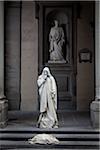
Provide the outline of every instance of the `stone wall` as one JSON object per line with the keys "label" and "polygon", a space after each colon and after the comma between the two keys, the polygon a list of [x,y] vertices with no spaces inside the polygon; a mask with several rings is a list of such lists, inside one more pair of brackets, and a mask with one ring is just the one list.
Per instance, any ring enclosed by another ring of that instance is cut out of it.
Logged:
{"label": "stone wall", "polygon": [[1,0],[0,5],[0,97],[2,97],[4,93],[4,79],[3,81],[4,77],[4,72],[3,69],[4,71],[3,65],[4,67],[4,56],[3,58],[4,54],[4,14],[3,7],[3,3]]}
{"label": "stone wall", "polygon": [[[37,86],[38,66],[38,21],[35,17],[35,3],[31,1],[32,2],[24,1],[22,2],[21,27],[21,110],[24,111],[34,111],[38,109],[38,99]],[[77,98],[76,96],[77,102],[77,110],[80,111],[85,111],[89,110],[90,101],[94,99],[94,45],[93,34],[93,30],[91,27],[91,21],[93,21],[93,9],[92,5],[88,4],[88,2],[81,2],[82,10],[81,8],[80,17],[77,21],[77,77],[76,75],[77,81],[77,86],[76,84],[77,90]],[[79,59],[78,54],[80,49],[82,49],[83,48],[87,48],[91,50],[93,55],[92,62],[93,63],[79,63]],[[0,26],[2,26],[1,22],[0,21]],[[2,58],[0,56],[0,62]],[[0,75],[2,75],[1,71],[0,71]],[[1,47],[0,47],[1,50],[3,48]],[[1,29],[0,32],[2,32]],[[2,82],[1,79],[0,82]],[[0,84],[4,84],[2,83],[0,83]]]}
{"label": "stone wall", "polygon": [[22,32],[21,49],[21,110],[28,111],[37,110],[37,82],[36,84],[37,79],[38,69],[38,23],[36,19],[35,18],[35,6],[34,2],[27,2],[23,1],[22,4],[22,24],[21,28]]}
{"label": "stone wall", "polygon": [[[38,20],[35,19],[35,7],[34,2],[23,2],[22,5],[22,44],[21,67],[21,110],[36,110],[38,109],[37,90],[37,86],[36,82],[38,73]],[[77,21],[77,86],[76,84],[77,90],[77,110],[80,111],[85,111],[89,110],[89,106],[91,101],[94,97],[94,48],[93,33],[93,29],[92,29],[90,24],[93,20],[93,6],[88,3],[82,2],[81,4],[82,8],[81,10],[80,17]],[[82,49],[83,48],[87,48],[91,50],[93,55],[92,59],[92,63],[79,63],[79,59],[78,54],[80,49]]]}
{"label": "stone wall", "polygon": [[[87,2],[82,2],[81,8],[80,18],[78,19],[77,26],[77,110],[81,111],[85,111],[89,110],[89,107],[90,103],[94,98],[94,47],[93,32],[93,28],[92,28],[90,23],[93,21],[93,5],[91,5]],[[84,49],[82,48],[87,48],[92,51],[92,55],[93,55],[92,59],[92,63],[79,63],[79,59],[78,54],[80,49]]]}

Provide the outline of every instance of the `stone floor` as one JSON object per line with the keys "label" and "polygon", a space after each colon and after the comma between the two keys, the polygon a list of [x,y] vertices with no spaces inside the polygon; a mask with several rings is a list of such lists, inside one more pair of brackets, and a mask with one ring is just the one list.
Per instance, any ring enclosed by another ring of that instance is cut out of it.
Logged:
{"label": "stone floor", "polygon": [[[0,146],[1,150],[28,150],[26,149],[35,150],[63,150],[73,150],[71,149],[80,150],[78,149],[85,150],[99,150],[99,135],[100,131],[99,129],[95,129],[92,127],[90,117],[89,112],[72,112],[60,111],[58,112],[59,124],[59,128],[57,129],[40,129],[36,127],[36,124],[38,119],[39,113],[37,112],[29,112],[13,111],[9,111],[8,114],[8,124],[6,128],[0,129],[1,134],[0,139]],[[34,135],[39,134],[43,134],[41,133],[53,134],[56,138],[60,140],[60,144],[58,145],[45,145],[45,148],[44,145],[31,145],[28,143],[28,139],[32,138]]]}
{"label": "stone floor", "polygon": [[[91,123],[89,112],[73,112],[59,111],[58,114],[59,124],[59,128],[72,128],[75,127],[73,128],[91,129],[92,128]],[[37,112],[29,112],[13,111],[9,111],[8,114],[8,119],[9,117],[8,124],[7,128],[11,128],[18,127],[16,128],[22,127],[22,128],[24,127],[29,128],[36,127],[36,124],[38,119],[39,113]]]}

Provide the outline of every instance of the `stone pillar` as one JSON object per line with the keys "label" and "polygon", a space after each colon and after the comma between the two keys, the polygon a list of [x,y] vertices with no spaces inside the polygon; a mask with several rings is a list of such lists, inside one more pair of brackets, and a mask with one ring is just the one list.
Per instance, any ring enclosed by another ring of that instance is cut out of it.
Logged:
{"label": "stone pillar", "polygon": [[98,1],[94,2],[96,3],[95,6],[95,100],[91,103],[90,107],[91,113],[91,119],[93,127],[97,127],[98,129],[99,125],[99,117],[100,109],[99,111],[100,101],[100,2]]}
{"label": "stone pillar", "polygon": [[21,110],[24,111],[37,111],[38,109],[38,99],[37,86],[38,68],[38,21],[35,17],[35,2],[31,1],[23,1],[22,4],[22,16],[21,33]]}
{"label": "stone pillar", "polygon": [[7,117],[8,107],[8,103],[5,96],[4,95],[4,2],[2,1],[0,1],[0,127],[5,127],[7,123]]}

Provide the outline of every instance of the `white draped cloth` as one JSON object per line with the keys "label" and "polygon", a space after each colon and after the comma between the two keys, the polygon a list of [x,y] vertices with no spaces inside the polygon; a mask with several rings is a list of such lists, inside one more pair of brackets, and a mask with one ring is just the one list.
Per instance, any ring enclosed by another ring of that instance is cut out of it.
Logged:
{"label": "white draped cloth", "polygon": [[[48,67],[45,67],[43,70],[42,74],[38,77],[37,83],[39,88],[39,92],[40,104],[40,114],[38,122],[38,127],[43,128],[57,128],[58,126],[58,122],[56,110],[57,110],[57,90],[56,83],[54,78],[51,74]],[[45,80],[44,76],[44,72],[46,71],[47,73],[47,77]]]}
{"label": "white draped cloth", "polygon": [[57,138],[50,134],[38,134],[36,135],[32,138],[28,140],[30,144],[59,144],[60,142]]}

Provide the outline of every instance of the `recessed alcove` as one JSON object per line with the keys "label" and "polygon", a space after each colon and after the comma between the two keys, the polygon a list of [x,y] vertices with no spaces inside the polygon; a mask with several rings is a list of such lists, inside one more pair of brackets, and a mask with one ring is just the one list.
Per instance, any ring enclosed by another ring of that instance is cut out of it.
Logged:
{"label": "recessed alcove", "polygon": [[[49,40],[49,35],[51,27],[55,26],[54,25],[54,20],[57,20],[59,22],[59,26],[62,27],[62,28],[64,32],[64,38],[65,42],[63,46],[62,51],[65,61],[66,62],[57,62],[60,63],[70,63],[71,61],[70,57],[71,55],[71,47],[72,49],[71,44],[72,46],[71,42],[72,44],[71,36],[70,32],[72,32],[72,23],[71,25],[72,19],[71,21],[72,17],[72,13],[71,8],[68,8],[67,10],[60,8],[48,8],[45,13],[44,28],[44,54],[45,54],[44,57],[44,64],[45,62],[47,63],[50,58],[49,49],[50,45]],[[50,64],[50,61],[49,62]]]}
{"label": "recessed alcove", "polygon": [[[75,85],[76,79],[74,71],[75,71],[76,61],[75,62],[76,57],[75,40],[77,39],[74,39],[76,32],[76,17],[75,12],[73,16],[73,11],[74,13],[75,9],[72,4],[68,5],[64,3],[63,2],[61,6],[58,1],[58,5],[54,5],[54,3],[48,3],[44,2],[46,3],[39,4],[39,49],[39,69],[40,73],[41,71],[44,66],[48,66],[50,69],[57,83],[58,91],[58,109],[75,109]],[[61,27],[64,33],[64,43],[62,47],[62,52],[64,60],[58,61],[59,60],[55,61],[50,60],[50,51],[49,53],[50,45],[49,36],[51,27],[54,27],[54,20],[57,20],[59,24],[59,27]]]}

